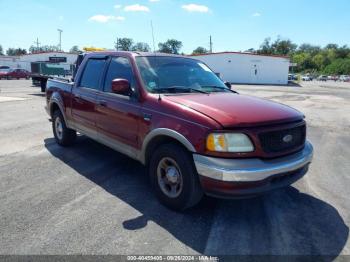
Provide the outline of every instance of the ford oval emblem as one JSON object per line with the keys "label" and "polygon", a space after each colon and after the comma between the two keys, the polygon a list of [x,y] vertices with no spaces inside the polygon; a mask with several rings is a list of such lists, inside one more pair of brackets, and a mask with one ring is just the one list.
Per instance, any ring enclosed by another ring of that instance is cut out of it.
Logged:
{"label": "ford oval emblem", "polygon": [[283,137],[283,141],[286,143],[288,143],[292,142],[293,138],[293,136],[291,135],[287,135]]}

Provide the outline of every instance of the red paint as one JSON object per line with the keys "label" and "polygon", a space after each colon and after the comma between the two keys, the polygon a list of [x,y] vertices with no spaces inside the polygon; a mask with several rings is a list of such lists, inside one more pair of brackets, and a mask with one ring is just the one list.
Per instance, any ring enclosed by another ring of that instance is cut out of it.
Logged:
{"label": "red paint", "polygon": [[31,74],[27,71],[23,69],[3,69],[5,70],[0,70],[0,80],[1,78],[12,79],[18,79],[25,78],[25,79],[29,78]]}
{"label": "red paint", "polygon": [[[47,90],[47,101],[49,102],[51,96],[59,97],[65,112],[66,119],[79,124],[104,135],[114,140],[141,150],[145,136],[154,129],[165,128],[173,130],[184,136],[194,147],[199,154],[230,158],[255,157],[267,158],[276,157],[283,154],[266,154],[262,151],[257,134],[263,131],[285,128],[290,128],[303,123],[303,115],[299,112],[284,105],[252,97],[230,93],[195,94],[175,95],[170,96],[162,95],[160,100],[158,95],[148,93],[144,87],[135,62],[135,57],[141,55],[134,52],[99,52],[86,55],[78,70],[74,85],[49,80]],[[97,57],[122,56],[128,58],[132,66],[136,80],[136,86],[135,90],[137,97],[133,98],[125,97],[94,90],[89,90],[79,87],[79,82],[88,58]],[[205,147],[207,135],[213,131],[218,132],[237,131],[245,133],[250,137],[256,147],[254,152],[245,154],[217,153],[207,152]],[[144,119],[145,115],[152,115],[150,122]],[[155,56],[151,53],[146,54],[142,53],[142,56]],[[292,152],[283,152],[287,155]]]}

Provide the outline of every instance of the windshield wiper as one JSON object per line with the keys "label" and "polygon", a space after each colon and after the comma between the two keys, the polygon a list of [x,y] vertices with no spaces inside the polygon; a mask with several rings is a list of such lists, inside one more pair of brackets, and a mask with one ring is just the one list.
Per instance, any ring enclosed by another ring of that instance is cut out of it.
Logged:
{"label": "windshield wiper", "polygon": [[203,86],[201,87],[208,88],[219,89],[221,90],[230,91],[230,92],[238,94],[238,92],[228,88],[219,86],[211,85],[207,85],[209,86]]}
{"label": "windshield wiper", "polygon": [[153,90],[161,92],[162,91],[167,91],[171,90],[176,91],[178,90],[183,91],[192,91],[205,94],[210,94],[210,93],[205,91],[194,88],[182,86],[170,86],[172,87],[167,87],[157,88]]}

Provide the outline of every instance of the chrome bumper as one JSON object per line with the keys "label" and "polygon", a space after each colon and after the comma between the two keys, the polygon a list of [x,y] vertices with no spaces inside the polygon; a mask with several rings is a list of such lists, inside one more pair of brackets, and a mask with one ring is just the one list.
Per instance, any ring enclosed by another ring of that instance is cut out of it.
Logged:
{"label": "chrome bumper", "polygon": [[313,148],[310,142],[306,142],[304,149],[297,153],[288,156],[270,160],[254,159],[228,159],[209,157],[196,154],[193,155],[196,168],[199,175],[220,181],[233,182],[255,182],[264,180],[275,175],[287,173],[295,171],[304,167],[312,162],[313,154]]}

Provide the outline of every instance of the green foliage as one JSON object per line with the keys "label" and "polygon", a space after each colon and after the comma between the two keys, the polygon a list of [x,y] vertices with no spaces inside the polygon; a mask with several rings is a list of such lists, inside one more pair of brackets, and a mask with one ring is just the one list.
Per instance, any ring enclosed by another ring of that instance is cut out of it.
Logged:
{"label": "green foliage", "polygon": [[75,45],[70,49],[70,53],[74,53],[77,54],[82,53],[82,52],[77,45]]}
{"label": "green foliage", "polygon": [[349,75],[350,73],[350,59],[348,58],[344,59],[341,58],[337,59],[327,66],[326,67],[323,71],[324,74],[331,75]]}
{"label": "green foliage", "polygon": [[30,53],[34,53],[49,52],[55,52],[59,51],[59,50],[58,46],[50,45],[46,45],[38,47],[32,45],[31,47],[30,45],[29,51]]}
{"label": "green foliage", "polygon": [[16,48],[9,48],[6,52],[7,55],[10,56],[18,56],[22,55],[27,54],[27,50],[26,49]]}
{"label": "green foliage", "polygon": [[0,56],[3,56],[4,55],[3,50],[3,48],[1,44],[0,47]]}
{"label": "green foliage", "polygon": [[206,48],[202,47],[197,47],[193,52],[192,54],[194,55],[203,54],[207,54],[209,52]]}
{"label": "green foliage", "polygon": [[283,55],[290,56],[292,63],[297,63],[296,72],[308,72],[324,74],[350,74],[348,67],[348,61],[350,58],[350,48],[347,46],[341,46],[331,43],[323,48],[313,45],[305,43],[299,46],[299,47],[290,40],[279,37],[273,42],[270,38],[266,38],[261,45],[259,50],[257,50],[257,54],[274,55]]}
{"label": "green foliage", "polygon": [[115,49],[121,51],[131,51],[133,46],[133,39],[129,38],[119,38],[118,40],[117,38],[117,43],[115,45]]}
{"label": "green foliage", "polygon": [[136,43],[133,47],[132,45],[132,51],[146,52],[150,52],[151,50],[150,46],[146,43],[142,42],[140,42]]}
{"label": "green foliage", "polygon": [[158,44],[159,50],[159,52],[165,53],[178,54],[179,54],[180,51],[182,47],[182,42],[175,39],[169,39],[164,43],[160,43]]}

